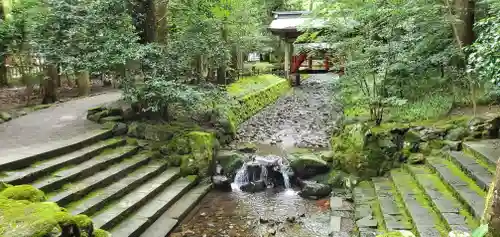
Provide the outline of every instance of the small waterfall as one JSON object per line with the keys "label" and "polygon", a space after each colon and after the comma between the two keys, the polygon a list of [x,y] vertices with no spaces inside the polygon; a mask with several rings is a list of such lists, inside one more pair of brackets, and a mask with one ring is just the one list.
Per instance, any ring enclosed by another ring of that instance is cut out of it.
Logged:
{"label": "small waterfall", "polygon": [[253,160],[246,162],[239,168],[237,172],[234,180],[233,187],[239,189],[243,186],[246,185],[259,182],[264,182],[265,186],[283,186],[287,189],[291,189],[290,179],[289,181],[288,172],[289,168],[288,163],[286,160],[278,156],[268,155],[270,156],[257,156],[253,158]]}

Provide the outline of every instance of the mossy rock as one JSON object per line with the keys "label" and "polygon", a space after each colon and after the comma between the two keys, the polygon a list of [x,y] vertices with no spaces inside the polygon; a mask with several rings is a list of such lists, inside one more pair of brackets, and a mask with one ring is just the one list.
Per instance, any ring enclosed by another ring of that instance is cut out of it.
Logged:
{"label": "mossy rock", "polygon": [[93,237],[111,237],[111,234],[108,232],[104,230],[100,229],[96,229],[93,234]]}
{"label": "mossy rock", "polygon": [[129,125],[127,134],[132,137],[135,137],[141,139],[145,139],[155,141],[169,141],[173,139],[176,135],[183,134],[193,131],[202,130],[197,125],[190,123],[175,122],[163,124],[153,124],[138,122],[134,122]]}
{"label": "mossy rock", "polygon": [[97,113],[100,112],[104,111],[106,109],[105,106],[96,106],[98,107],[94,107],[87,110],[87,116],[89,116]]}
{"label": "mossy rock", "polygon": [[104,117],[99,119],[100,124],[101,123],[112,122],[119,122],[123,121],[123,117],[119,116],[107,116],[109,117]]}
{"label": "mossy rock", "polygon": [[224,175],[228,176],[229,178],[233,178],[235,175],[237,171],[244,163],[245,158],[244,155],[236,152],[234,151],[225,150],[217,152],[216,161],[221,165],[224,171]]}
{"label": "mossy rock", "polygon": [[9,113],[2,111],[0,111],[0,119],[4,121],[8,121],[12,119],[12,117]]}
{"label": "mossy rock", "polygon": [[420,153],[412,153],[408,158],[408,163],[413,164],[424,164],[426,160],[424,154]]}
{"label": "mossy rock", "polygon": [[319,154],[320,158],[325,161],[328,162],[332,162],[334,161],[335,153],[332,151],[321,151]]}
{"label": "mossy rock", "polygon": [[12,187],[12,185],[2,182],[0,182],[0,192],[4,190],[9,187]]}
{"label": "mossy rock", "polygon": [[95,122],[99,122],[101,119],[102,118],[103,118],[109,115],[109,111],[105,110],[92,114],[88,114],[87,116],[87,119]]}
{"label": "mossy rock", "polygon": [[13,186],[5,188],[1,193],[0,191],[0,196],[2,196],[9,199],[18,200],[24,200],[32,202],[41,202],[46,200],[46,197],[44,193],[40,190],[30,185],[16,185],[18,186]]}
{"label": "mossy rock", "polygon": [[184,175],[198,175],[204,177],[210,174],[211,169],[213,165],[214,154],[218,151],[219,144],[214,134],[210,133],[197,131],[193,131],[183,135],[188,142],[189,148],[189,154],[185,156],[182,156],[181,163],[181,173]]}
{"label": "mossy rock", "polygon": [[256,152],[258,148],[257,148],[256,144],[248,142],[244,142],[246,143],[239,143],[236,145],[236,149],[241,152],[248,153],[254,153]]}
{"label": "mossy rock", "polygon": [[333,188],[344,188],[345,186],[345,181],[348,176],[350,175],[345,172],[340,170],[337,170],[333,169],[327,173],[317,175],[309,179],[310,180],[315,181],[319,183],[328,185]]}
{"label": "mossy rock", "polygon": [[406,235],[399,231],[392,231],[394,232],[384,233],[386,234],[377,235],[377,237],[414,237],[413,233],[412,235]]}
{"label": "mossy rock", "polygon": [[445,138],[446,138],[446,140],[454,141],[458,141],[463,139],[468,136],[468,132],[467,128],[463,127],[459,127],[449,130]]}
{"label": "mossy rock", "polygon": [[35,237],[58,236],[61,231],[61,225],[72,224],[73,222],[69,213],[66,212],[55,203],[49,202],[40,202],[34,203],[23,200],[16,200],[8,199],[4,197],[0,197],[0,219],[2,220],[0,223],[0,233],[6,237]]}
{"label": "mossy rock", "polygon": [[320,174],[328,172],[329,166],[327,162],[321,159],[312,153],[304,153],[300,154],[294,153],[296,154],[292,154],[290,161],[290,166],[294,172],[297,177],[306,179],[314,176]]}

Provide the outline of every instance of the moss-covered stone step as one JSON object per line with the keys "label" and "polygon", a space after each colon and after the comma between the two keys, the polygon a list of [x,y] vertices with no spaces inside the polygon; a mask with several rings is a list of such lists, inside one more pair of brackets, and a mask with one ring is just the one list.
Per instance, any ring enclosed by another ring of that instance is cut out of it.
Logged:
{"label": "moss-covered stone step", "polygon": [[445,158],[437,157],[427,157],[427,163],[436,173],[447,186],[449,186],[451,191],[455,193],[455,195],[468,209],[476,219],[480,219],[484,210],[485,202],[485,197],[486,195],[483,189],[481,188],[458,167],[453,163]]}
{"label": "moss-covered stone step", "polygon": [[175,178],[180,174],[179,168],[170,168],[167,170],[167,165],[162,161],[155,160],[129,174],[125,177],[104,188],[98,189],[90,193],[86,196],[79,200],[69,204],[65,207],[74,215],[80,214],[91,215],[104,207],[112,201],[124,196],[137,187],[160,173],[164,172],[163,175],[171,174],[170,177]]}
{"label": "moss-covered stone step", "polygon": [[489,169],[485,167],[476,160],[476,158],[470,156],[462,152],[450,151],[447,156],[458,166],[472,179],[476,182],[476,184],[484,190],[488,190],[493,178],[493,174],[489,170]]}
{"label": "moss-covered stone step", "polygon": [[10,170],[17,169],[29,166],[34,163],[47,159],[59,156],[82,148],[90,145],[96,142],[109,138],[113,135],[111,130],[106,130],[98,129],[100,130],[95,130],[82,134],[71,139],[68,139],[55,142],[49,142],[45,144],[39,144],[28,147],[24,147],[8,150],[0,151],[0,166],[0,170]]}
{"label": "moss-covered stone step", "polygon": [[211,188],[211,185],[204,184],[200,184],[192,189],[184,195],[181,199],[176,202],[155,221],[139,236],[144,237],[160,237],[169,236],[170,232],[175,228],[176,224],[184,218],[195,206]]}
{"label": "moss-covered stone step", "polygon": [[451,230],[464,231],[470,233],[472,229],[476,228],[478,226],[478,222],[473,218],[471,213],[460,202],[441,180],[429,167],[424,165],[420,166],[407,166],[407,168],[416,180],[420,188],[424,190],[424,194],[426,194],[436,210],[438,211],[442,218],[448,225]]}
{"label": "moss-covered stone step", "polygon": [[419,187],[411,175],[402,169],[396,169],[391,171],[391,178],[398,192],[402,198],[404,204],[412,220],[417,234],[422,237],[436,237],[447,236],[448,230],[438,214],[432,207],[431,203],[423,192]]}
{"label": "moss-covered stone step", "polygon": [[405,212],[404,206],[401,201],[398,197],[398,193],[396,192],[390,179],[384,177],[372,178],[372,180],[375,188],[378,201],[385,226],[385,230],[391,231],[402,230],[410,230],[413,228],[410,220]]}
{"label": "moss-covered stone step", "polygon": [[159,193],[169,190],[169,185],[178,183],[178,181],[184,179],[178,179],[179,177],[178,172],[172,172],[172,170],[167,169],[167,170],[150,180],[136,188],[124,196],[110,203],[99,211],[93,214],[92,218],[96,227],[109,230],[115,226],[128,215],[144,205],[144,204],[148,202]]}
{"label": "moss-covered stone step", "polygon": [[57,203],[62,206],[66,205],[70,202],[81,198],[93,190],[103,187],[125,176],[139,167],[149,162],[153,156],[151,152],[141,152],[125,160],[102,171],[96,173],[84,179],[71,183],[65,185],[62,190],[55,191],[56,193],[51,194],[49,200]]}
{"label": "moss-covered stone step", "polygon": [[[118,225],[110,230],[113,236],[122,236],[135,237],[140,235],[155,220],[178,200],[195,185],[196,181],[188,178],[180,178],[150,200],[143,206],[129,216]],[[109,227],[106,227],[109,231]]]}
{"label": "moss-covered stone step", "polygon": [[16,185],[31,182],[51,172],[55,171],[68,165],[77,164],[90,159],[105,150],[115,148],[125,144],[127,140],[120,138],[113,139],[102,141],[83,148],[48,160],[35,163],[25,168],[21,169],[6,171],[2,172],[2,176],[0,180],[4,182]]}
{"label": "moss-covered stone step", "polygon": [[469,152],[473,154],[478,158],[482,159],[492,167],[496,167],[496,163],[498,159],[499,156],[500,158],[500,139],[493,139],[489,140],[486,140],[466,142],[464,144],[464,148]]}
{"label": "moss-covered stone step", "polygon": [[373,184],[369,181],[363,181],[356,186],[353,191],[354,195],[355,211],[355,218],[359,233],[362,236],[366,235],[367,236],[376,235],[376,233],[385,229],[382,221],[384,216],[382,216]]}
{"label": "moss-covered stone step", "polygon": [[35,181],[32,185],[40,189],[45,192],[49,192],[61,187],[65,184],[78,179],[87,177],[97,172],[106,168],[111,164],[119,162],[124,159],[133,155],[138,152],[139,148],[138,146],[127,145],[109,151],[105,151],[98,156],[74,166],[69,168],[65,168],[50,175]]}

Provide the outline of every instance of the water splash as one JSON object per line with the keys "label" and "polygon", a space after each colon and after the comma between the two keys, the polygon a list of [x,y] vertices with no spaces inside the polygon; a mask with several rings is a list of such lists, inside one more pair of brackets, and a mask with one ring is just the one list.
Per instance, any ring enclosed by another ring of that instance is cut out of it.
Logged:
{"label": "water splash", "polygon": [[[269,173],[268,168],[272,168],[275,171],[280,173],[283,179],[283,182],[286,189],[291,189],[290,180],[288,174],[289,167],[287,161],[281,157],[272,155],[266,156],[256,156],[250,161],[244,163],[238,170],[235,177],[234,182],[232,185],[233,188],[238,189],[243,185],[255,181],[265,181],[266,186],[273,185],[273,184],[269,178]],[[254,173],[259,171],[259,174]],[[251,172],[248,171],[251,170]]]}

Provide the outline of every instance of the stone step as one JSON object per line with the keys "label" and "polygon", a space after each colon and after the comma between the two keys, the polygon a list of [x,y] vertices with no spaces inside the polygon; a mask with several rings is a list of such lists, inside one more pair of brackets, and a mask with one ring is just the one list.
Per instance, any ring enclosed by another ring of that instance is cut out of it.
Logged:
{"label": "stone step", "polygon": [[[129,216],[116,226],[110,230],[112,236],[137,237],[158,218],[163,213],[178,200],[187,192],[189,191],[196,182],[187,178],[180,178],[150,200],[143,206]],[[109,230],[110,228],[103,227]]]}
{"label": "stone step", "polygon": [[199,202],[211,188],[211,184],[200,184],[192,189],[188,192],[165,212],[140,235],[140,237],[164,237],[169,235],[173,231],[177,224],[179,222],[185,218],[188,214]]}
{"label": "stone step", "polygon": [[411,175],[403,170],[399,169],[391,170],[391,178],[399,194],[402,198],[402,200],[411,218],[418,236],[435,237],[447,236],[448,232],[438,213],[437,213],[432,209],[432,205],[429,200],[427,200],[425,196]]}
{"label": "stone step", "polygon": [[448,156],[452,162],[453,162],[463,170],[470,178],[476,182],[476,184],[484,190],[488,190],[493,178],[493,174],[485,167],[478,162],[475,158],[468,155],[462,152],[450,151],[448,154]]}
{"label": "stone step", "polygon": [[430,157],[427,159],[427,163],[431,169],[433,169],[443,182],[443,183],[447,185],[451,191],[455,193],[455,195],[468,209],[473,215],[476,219],[480,219],[482,215],[484,209],[485,203],[485,194],[484,190],[480,187],[454,164],[450,161],[444,158],[436,157]]}
{"label": "stone step", "polygon": [[53,195],[49,193],[49,200],[58,203],[59,205],[64,206],[74,200],[80,199],[91,191],[108,185],[125,176],[139,167],[149,162],[152,158],[152,152],[140,152],[130,158],[110,167],[105,170],[95,173],[91,176],[73,183],[65,184],[63,190],[58,190]]}
{"label": "stone step", "polygon": [[58,156],[80,149],[89,145],[108,138],[112,137],[112,131],[100,129],[85,133],[71,139],[67,139],[59,141],[36,145],[28,147],[23,147],[0,151],[0,166],[0,170],[10,170],[17,169],[29,166],[34,163],[47,159]]}
{"label": "stone step", "polygon": [[33,182],[34,180],[66,166],[83,162],[90,159],[107,149],[111,149],[125,144],[127,140],[120,138],[116,139],[112,139],[99,142],[67,154],[62,155],[52,159],[32,164],[32,165],[22,169],[6,171],[2,172],[3,176],[0,180],[4,182],[16,185]]}
{"label": "stone step", "polygon": [[400,200],[398,200],[398,194],[396,193],[392,183],[389,178],[382,177],[377,178],[372,179],[380,207],[381,213],[382,214],[386,230],[390,231],[405,230],[412,230],[412,225],[410,220],[405,212],[404,206]]}
{"label": "stone step", "polygon": [[434,207],[440,214],[443,220],[445,220],[451,230],[464,231],[468,233],[478,225],[472,216],[460,202],[460,201],[455,198],[453,194],[434,172],[428,167],[423,165],[421,166],[408,166],[407,169],[415,179],[420,187],[428,197],[427,199],[431,201]]}
{"label": "stone step", "polygon": [[375,235],[381,229],[383,229],[382,216],[376,216],[380,213],[380,209],[377,201],[377,197],[373,185],[370,181],[363,181],[357,185],[354,189],[355,218],[356,224],[357,225],[361,236],[370,236]]}
{"label": "stone step", "polygon": [[147,181],[124,196],[110,203],[97,212],[92,215],[95,227],[109,230],[112,228],[122,220],[129,214],[135,211],[149,201],[159,193],[169,189],[164,188],[178,181],[179,176],[179,172],[173,172],[169,169]]}
{"label": "stone step", "polygon": [[137,153],[140,147],[136,146],[127,145],[108,151],[104,152],[90,160],[83,162],[75,166],[63,169],[43,178],[35,181],[32,185],[39,189],[47,193],[61,187],[65,184],[78,179],[87,177],[92,175],[97,172],[106,168],[111,164],[119,162],[124,159]]}
{"label": "stone step", "polygon": [[466,142],[464,144],[464,148],[478,158],[482,159],[488,164],[491,166],[496,167],[497,160],[499,159],[500,155],[500,139],[493,139],[489,140],[486,140]]}
{"label": "stone step", "polygon": [[80,200],[69,204],[66,208],[74,215],[82,214],[91,215],[101,209],[112,201],[122,197],[140,185],[144,183],[153,177],[165,171],[166,172],[162,175],[173,174],[172,177],[176,177],[180,173],[179,168],[171,168],[166,171],[167,167],[166,162],[158,160],[153,160],[153,161],[138,169],[112,184],[101,189],[96,190],[84,197]]}

